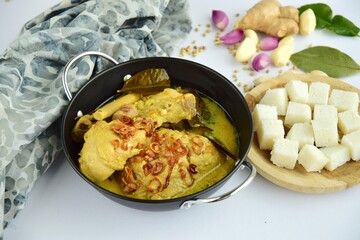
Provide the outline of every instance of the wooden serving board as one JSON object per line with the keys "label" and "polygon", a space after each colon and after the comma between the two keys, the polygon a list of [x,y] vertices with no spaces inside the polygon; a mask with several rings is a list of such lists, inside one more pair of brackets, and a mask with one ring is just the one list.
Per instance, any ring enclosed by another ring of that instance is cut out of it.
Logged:
{"label": "wooden serving board", "polygon": [[[291,170],[278,167],[271,163],[270,158],[270,151],[264,151],[259,149],[258,141],[255,133],[251,148],[248,155],[248,158],[255,166],[260,175],[261,175],[270,181],[282,187],[299,192],[310,193],[325,193],[341,191],[360,183],[360,161],[351,161],[333,171],[322,170],[321,173],[315,172],[306,172],[304,168],[299,164],[297,162],[295,169]],[[255,106],[260,100],[268,89],[273,88],[284,87],[287,82],[294,79],[309,82],[322,82],[330,84],[332,89],[339,89],[356,92],[360,95],[360,90],[342,81],[315,73],[304,74],[289,72],[263,83],[251,90],[245,97],[250,109],[253,110]]]}

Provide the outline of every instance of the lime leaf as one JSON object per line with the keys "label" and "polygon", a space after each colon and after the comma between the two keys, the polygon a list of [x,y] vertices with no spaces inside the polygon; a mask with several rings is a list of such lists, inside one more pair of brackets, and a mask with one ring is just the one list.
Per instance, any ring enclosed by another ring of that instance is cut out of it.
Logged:
{"label": "lime leaf", "polygon": [[120,92],[135,93],[146,95],[160,92],[166,88],[170,87],[170,78],[168,74],[165,69],[159,68],[149,68],[151,69],[146,69],[139,72],[134,75],[127,80],[124,85]]}
{"label": "lime leaf", "polygon": [[314,70],[320,70],[326,73],[328,76],[336,78],[343,77],[358,73],[360,72],[360,65],[355,62],[351,57],[344,53],[334,48],[323,46],[317,46],[303,50],[292,55],[290,59],[293,64],[297,67],[305,72],[310,72]]}
{"label": "lime leaf", "polygon": [[331,25],[326,26],[327,29],[339,35],[348,36],[358,36],[360,31],[360,28],[359,28],[352,22],[343,16],[337,15],[332,19],[332,21]]}

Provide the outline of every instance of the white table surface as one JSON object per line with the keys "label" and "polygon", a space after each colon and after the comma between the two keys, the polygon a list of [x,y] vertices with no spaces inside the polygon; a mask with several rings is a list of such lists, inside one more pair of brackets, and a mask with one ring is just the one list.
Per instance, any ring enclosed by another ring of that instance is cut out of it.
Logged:
{"label": "white table surface", "polygon": [[[360,239],[360,185],[344,191],[330,194],[307,194],[290,191],[277,186],[258,175],[248,187],[229,199],[213,204],[197,205],[188,210],[179,210],[167,212],[150,212],[137,210],[125,207],[106,198],[82,180],[72,169],[62,154],[38,181],[29,196],[26,207],[18,215],[5,231],[5,239],[13,240],[22,239],[51,240],[66,239],[85,239],[89,240],[102,239],[214,239],[334,239],[354,240]],[[242,82],[251,83],[254,78],[248,71],[242,71],[242,65],[238,63],[229,55],[225,46],[215,46],[213,42],[215,31],[202,38],[206,23],[210,22],[211,10],[221,9],[227,12],[233,25],[236,13],[242,14],[255,3],[255,1],[213,0],[204,1],[190,0],[194,27],[201,23],[200,32],[193,31],[183,46],[189,45],[197,38],[197,45],[207,45],[207,50],[196,57],[186,58],[208,65],[232,80],[233,69],[239,69],[238,77]],[[11,41],[15,39],[21,27],[25,22],[59,1],[57,0],[14,0],[8,1],[0,0],[0,52],[4,50]],[[296,52],[305,48],[310,44],[335,47],[351,56],[360,64],[360,38],[340,37],[323,30],[306,37],[296,36]],[[360,26],[360,1],[354,0],[340,1],[325,1],[331,6],[335,14],[341,14],[352,20],[356,25]],[[245,172],[234,175],[220,192],[231,189],[244,177]],[[360,74],[341,79],[360,88]],[[295,2],[297,7],[313,1],[305,0]],[[279,69],[271,69],[269,75],[276,76]],[[283,0],[283,4],[289,4],[295,1]],[[255,76],[260,76],[265,73],[259,73]]]}

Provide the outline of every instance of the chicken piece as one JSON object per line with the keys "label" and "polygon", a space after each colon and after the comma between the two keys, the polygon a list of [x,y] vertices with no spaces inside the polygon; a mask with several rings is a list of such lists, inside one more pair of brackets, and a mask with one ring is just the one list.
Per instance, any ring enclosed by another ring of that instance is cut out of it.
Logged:
{"label": "chicken piece", "polygon": [[119,119],[108,123],[104,121],[97,121],[84,136],[85,142],[81,151],[79,160],[81,172],[85,174],[90,179],[96,182],[100,182],[108,178],[116,170],[122,170],[125,164],[127,159],[137,154],[141,151],[141,145],[146,143],[147,138],[146,135],[147,133],[145,128],[140,129],[127,123],[124,119]]}
{"label": "chicken piece", "polygon": [[122,116],[124,115],[129,117],[132,118],[139,116],[139,114],[134,104],[125,104],[117,111],[113,114],[112,118],[113,120],[118,119]]}
{"label": "chicken piece", "polygon": [[97,122],[85,133],[84,138],[85,142],[81,151],[79,160],[80,166],[80,170],[90,179],[96,182],[100,182],[106,179],[117,170],[122,170],[128,158],[129,158],[139,153],[146,142],[151,140],[154,129],[160,126],[165,122],[176,123],[184,119],[191,119],[196,113],[195,104],[196,100],[194,94],[183,94],[173,89],[169,88],[157,94],[148,96],[132,104],[125,104],[114,114],[112,122],[108,123],[101,120]]}
{"label": "chicken piece", "polygon": [[159,93],[152,95],[147,96],[138,101],[133,104],[128,104],[120,109],[119,111],[114,114],[113,119],[115,119],[124,115],[132,117],[136,120],[138,118],[151,119],[155,122],[155,127],[160,127],[164,122],[173,123],[177,123],[185,118],[189,120],[196,115],[196,99],[194,95],[190,93],[183,94],[174,89],[168,88],[163,91]]}
{"label": "chicken piece", "polygon": [[[195,182],[200,180],[218,167],[226,160],[226,156],[219,152],[209,140],[203,136],[191,133],[167,129],[161,129],[154,134],[147,149],[140,154],[129,159],[120,176],[121,186],[125,195],[129,195],[137,198],[148,199],[167,199],[179,196],[190,189],[190,190],[196,186]],[[223,178],[220,173],[218,177]]]}

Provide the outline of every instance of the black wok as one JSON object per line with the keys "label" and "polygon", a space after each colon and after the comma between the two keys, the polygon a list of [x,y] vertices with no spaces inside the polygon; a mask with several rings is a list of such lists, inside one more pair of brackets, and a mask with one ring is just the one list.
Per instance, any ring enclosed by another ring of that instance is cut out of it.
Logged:
{"label": "black wok", "polygon": [[[181,59],[165,57],[156,57],[132,60],[119,64],[112,58],[104,54],[97,52],[87,52],[77,56],[69,62],[65,68],[63,79],[66,94],[70,100],[70,102],[63,116],[61,137],[66,156],[73,169],[88,183],[107,197],[124,205],[140,209],[149,210],[166,210],[182,208],[188,208],[197,203],[204,203],[220,201],[233,195],[246,186],[252,181],[255,176],[256,172],[255,168],[248,162],[245,159],[250,147],[253,137],[253,126],[251,113],[245,99],[237,88],[223,76],[215,71],[207,67],[197,63]],[[71,138],[71,131],[75,124],[75,118],[80,110],[85,114],[92,111],[116,94],[116,90],[121,89],[124,82],[123,79],[126,74],[134,74],[147,68],[165,68],[171,79],[172,84],[178,86],[195,89],[218,103],[227,112],[234,124],[239,136],[240,142],[239,152],[235,167],[227,176],[217,183],[197,193],[187,196],[174,199],[162,200],[141,200],[118,195],[100,187],[91,181],[79,171],[78,155],[82,146]],[[88,55],[95,55],[103,57],[115,63],[116,65],[98,74],[86,83],[73,97],[67,86],[67,74],[71,66],[76,63],[79,59]],[[217,190],[236,172],[244,169],[250,170],[247,178],[242,182],[233,190],[219,196],[208,198]]]}

